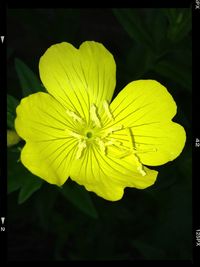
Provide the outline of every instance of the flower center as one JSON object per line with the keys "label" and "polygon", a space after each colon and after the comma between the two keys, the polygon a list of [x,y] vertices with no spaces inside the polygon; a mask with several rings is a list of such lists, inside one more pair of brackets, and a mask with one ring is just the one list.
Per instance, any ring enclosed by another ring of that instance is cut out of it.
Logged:
{"label": "flower center", "polygon": [[93,135],[92,132],[87,132],[86,135],[87,138],[92,138]]}
{"label": "flower center", "polygon": [[[87,148],[89,149],[93,145],[98,146],[100,150],[104,155],[108,156],[108,147],[113,146],[119,150],[120,154],[116,155],[112,155],[112,157],[119,158],[123,158],[127,156],[134,155],[138,171],[145,177],[146,173],[140,160],[137,154],[140,153],[145,153],[150,151],[148,150],[139,150],[135,146],[133,138],[133,134],[131,128],[120,125],[116,125],[116,123],[109,127],[104,128],[103,122],[98,111],[96,106],[93,103],[90,108],[90,120],[88,125],[85,120],[75,113],[75,112],[68,110],[66,112],[74,121],[76,124],[73,131],[66,129],[66,131],[69,135],[77,140],[76,157],[76,159],[80,159]],[[110,110],[109,104],[105,100],[103,103],[104,114],[109,121],[115,121],[114,117]],[[113,133],[114,134],[121,130],[125,130],[123,135],[127,136],[124,138],[127,139],[130,147],[124,146],[123,142],[118,138],[113,137]]]}

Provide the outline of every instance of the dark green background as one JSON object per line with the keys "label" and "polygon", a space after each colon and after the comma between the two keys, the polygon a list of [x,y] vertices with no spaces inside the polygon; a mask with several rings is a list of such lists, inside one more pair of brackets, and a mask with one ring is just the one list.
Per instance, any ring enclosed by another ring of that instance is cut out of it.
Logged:
{"label": "dark green background", "polygon": [[[50,45],[63,41],[69,42],[78,47],[84,40],[91,40],[98,41],[104,44],[114,56],[117,66],[117,84],[114,97],[128,82],[139,79],[155,79],[164,84],[175,99],[179,110],[174,120],[184,126],[187,134],[187,142],[182,154],[172,162],[156,168],[160,173],[154,186],[144,190],[126,189],[123,199],[112,203],[99,198],[93,193],[89,193],[92,203],[86,198],[87,207],[79,207],[82,201],[76,197],[76,186],[70,181],[65,196],[55,187],[46,183],[40,184],[39,178],[30,177],[31,185],[24,183],[25,179],[29,179],[30,173],[16,164],[19,154],[16,146],[8,151],[8,183],[12,188],[8,197],[8,260],[137,260],[160,259],[192,259],[192,229],[191,184],[191,68],[191,8],[149,9],[137,9],[27,9],[7,10],[7,30],[8,40],[7,45],[8,87],[7,92],[20,100],[22,96],[22,91],[15,67],[15,57],[21,60],[38,76],[38,63],[41,56]],[[30,186],[34,188],[32,196],[24,195]],[[76,200],[70,200],[71,194]],[[18,204],[20,197],[23,203]]]}

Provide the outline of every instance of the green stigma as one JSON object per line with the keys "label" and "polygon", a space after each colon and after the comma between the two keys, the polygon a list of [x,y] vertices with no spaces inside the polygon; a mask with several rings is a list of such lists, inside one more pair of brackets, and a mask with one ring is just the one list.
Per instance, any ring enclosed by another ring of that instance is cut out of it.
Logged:
{"label": "green stigma", "polygon": [[92,133],[91,132],[87,132],[86,135],[87,138],[91,138],[92,137]]}

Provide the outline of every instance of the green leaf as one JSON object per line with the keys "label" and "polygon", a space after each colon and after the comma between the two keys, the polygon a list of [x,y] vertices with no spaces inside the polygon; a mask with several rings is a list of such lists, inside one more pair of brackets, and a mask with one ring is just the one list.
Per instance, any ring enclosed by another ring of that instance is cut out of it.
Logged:
{"label": "green leaf", "polygon": [[28,171],[21,163],[19,159],[20,157],[20,151],[13,151],[7,150],[7,166],[8,180],[7,184],[8,194],[20,189],[18,200],[19,205],[20,204],[26,201],[34,192],[40,188],[43,182],[40,178],[38,178]]}
{"label": "green leaf", "polygon": [[98,214],[96,209],[89,194],[85,189],[84,187],[79,185],[74,182],[70,181],[68,181],[60,190],[59,188],[60,191],[63,195],[66,198],[80,210],[93,218],[98,218]]}
{"label": "green leaf", "polygon": [[152,13],[148,16],[147,15],[148,20],[147,25],[151,34],[151,36],[153,40],[154,49],[156,53],[157,56],[159,56],[166,53],[169,48],[171,43],[169,41],[166,37],[168,28],[168,22],[166,16],[163,16],[163,13],[162,13],[160,8],[152,9]]}
{"label": "green leaf", "polygon": [[19,157],[19,151],[17,152],[11,152],[9,148],[7,151],[7,175],[8,173],[7,182],[7,190],[8,194],[13,192],[17,190],[21,187],[22,182],[22,178],[20,174],[20,169],[18,169],[18,167],[20,164],[18,163]]}
{"label": "green leaf", "polygon": [[[152,67],[154,63],[155,59],[154,55],[145,49],[144,48],[142,49],[140,45],[135,45],[137,46],[132,46],[132,48],[128,51],[126,57],[121,61],[117,61],[119,62],[119,66],[125,74],[129,75],[129,81],[134,80],[141,79],[145,73],[147,73]],[[124,63],[125,61],[125,65]],[[133,63],[134,61],[134,65]]]}
{"label": "green leaf", "polygon": [[191,91],[192,85],[191,70],[188,69],[186,65],[185,67],[184,65],[174,61],[173,63],[169,60],[164,60],[159,62],[155,65],[154,70],[155,71],[161,75],[165,77],[169,78],[173,80],[184,88],[185,88],[189,91]]}
{"label": "green leaf", "polygon": [[26,175],[26,180],[24,184],[22,185],[18,198],[18,204],[22,204],[23,203],[36,191],[40,188],[42,184],[42,180],[32,175]]}
{"label": "green leaf", "polygon": [[23,95],[24,97],[37,92],[41,91],[45,91],[44,88],[41,83],[37,77],[33,72],[24,62],[17,58],[15,60],[15,66],[18,76],[22,90]]}
{"label": "green leaf", "polygon": [[164,12],[165,13],[167,17],[169,22],[168,35],[169,40],[170,40],[175,43],[180,41],[191,31],[192,25],[192,12],[191,8],[167,8],[169,9],[165,9]]}
{"label": "green leaf", "polygon": [[16,108],[19,103],[19,101],[15,98],[12,96],[7,94],[7,125],[9,128],[14,129],[14,122],[16,115]]}
{"label": "green leaf", "polygon": [[145,29],[147,28],[143,20],[143,15],[139,14],[139,10],[132,9],[128,8],[119,8],[121,9],[115,8],[114,7],[113,12],[118,20],[132,39],[144,46],[150,50],[154,50],[153,44],[151,36],[147,30]]}
{"label": "green leaf", "polygon": [[[34,208],[35,208],[39,221],[38,219],[38,223],[43,229],[44,230],[50,230],[49,227],[50,227],[53,216],[55,213],[54,207],[58,196],[59,196],[60,192],[57,190],[56,186],[53,186],[45,182],[40,190],[40,194],[37,195],[37,197],[34,202]],[[53,224],[53,231],[55,230]],[[56,217],[55,220],[57,219]]]}

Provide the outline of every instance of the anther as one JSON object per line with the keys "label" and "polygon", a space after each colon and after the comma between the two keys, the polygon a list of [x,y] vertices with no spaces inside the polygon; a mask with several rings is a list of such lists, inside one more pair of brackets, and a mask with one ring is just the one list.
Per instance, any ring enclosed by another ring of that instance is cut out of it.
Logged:
{"label": "anther", "polygon": [[63,130],[69,134],[69,135],[78,139],[82,139],[83,137],[83,136],[77,133],[67,129]]}
{"label": "anther", "polygon": [[146,176],[146,172],[141,168],[143,167],[139,167],[137,168],[139,172],[140,172],[142,176]]}
{"label": "anther", "polygon": [[105,111],[106,114],[110,120],[114,120],[113,114],[111,113],[109,105],[107,101],[105,99],[103,102],[103,107]]}
{"label": "anther", "polygon": [[97,126],[100,128],[101,127],[101,123],[98,117],[97,113],[97,109],[95,105],[93,103],[90,108],[90,111],[91,119],[95,124]]}
{"label": "anther", "polygon": [[157,152],[157,149],[155,148],[152,148],[148,149],[137,149],[137,153],[139,154],[151,152]]}
{"label": "anther", "polygon": [[66,110],[66,113],[72,118],[73,118],[74,121],[79,121],[77,122],[83,123],[83,119],[76,114],[75,112],[68,110]]}
{"label": "anther", "polygon": [[122,146],[122,142],[119,141],[114,138],[109,138],[109,141],[105,142],[105,145],[108,145],[106,146],[111,145]]}
{"label": "anther", "polygon": [[78,149],[76,155],[76,159],[80,159],[82,155],[83,151],[87,146],[86,141],[84,140],[80,141],[79,140]]}
{"label": "anther", "polygon": [[102,136],[102,138],[104,138],[113,133],[119,131],[123,129],[123,125],[117,125],[113,127],[111,127],[107,130],[106,130]]}
{"label": "anther", "polygon": [[97,141],[97,142],[101,151],[105,156],[106,154],[106,147],[104,142],[98,137],[94,139]]}
{"label": "anther", "polygon": [[127,133],[127,135],[129,139],[129,141],[131,145],[131,149],[134,150],[135,150],[135,148],[133,138],[131,129],[128,127],[127,129],[126,127]]}
{"label": "anther", "polygon": [[146,172],[144,171],[142,163],[141,163],[139,158],[136,153],[136,148],[135,150],[134,143],[132,133],[130,128],[128,127],[127,129],[128,133],[128,137],[131,144],[131,149],[136,160],[137,168],[137,170],[142,174],[140,175],[145,176],[146,174]]}

